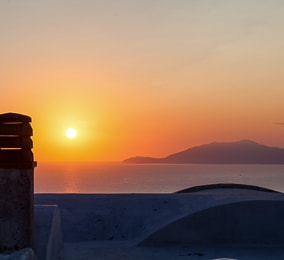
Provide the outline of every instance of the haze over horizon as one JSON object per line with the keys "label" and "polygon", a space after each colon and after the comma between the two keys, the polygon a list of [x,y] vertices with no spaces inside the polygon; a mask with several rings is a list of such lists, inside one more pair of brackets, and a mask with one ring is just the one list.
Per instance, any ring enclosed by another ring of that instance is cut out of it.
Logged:
{"label": "haze over horizon", "polygon": [[[122,1],[108,0],[48,0],[38,1],[2,0],[0,4],[0,32],[1,36],[0,51],[0,86],[1,94],[0,113],[13,112],[29,115],[33,118],[35,160],[43,161],[119,161],[137,154],[159,157],[197,145],[218,141],[228,142],[247,139],[271,146],[284,147],[284,101],[284,75],[282,71],[284,60],[283,46],[284,2],[276,0],[269,1],[263,0],[200,0],[155,0]],[[65,131],[73,127],[77,132],[76,138],[66,138]]]}

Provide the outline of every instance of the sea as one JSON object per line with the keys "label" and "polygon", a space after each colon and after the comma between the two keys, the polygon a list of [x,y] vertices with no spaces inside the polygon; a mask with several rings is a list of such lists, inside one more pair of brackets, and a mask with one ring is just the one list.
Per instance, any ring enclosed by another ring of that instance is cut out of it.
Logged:
{"label": "sea", "polygon": [[54,162],[38,162],[38,166],[35,169],[35,193],[172,193],[187,188],[195,186],[219,183],[233,183],[254,185],[272,189],[277,191],[284,192],[284,165],[234,164],[129,164],[118,162],[83,162],[78,163]]}

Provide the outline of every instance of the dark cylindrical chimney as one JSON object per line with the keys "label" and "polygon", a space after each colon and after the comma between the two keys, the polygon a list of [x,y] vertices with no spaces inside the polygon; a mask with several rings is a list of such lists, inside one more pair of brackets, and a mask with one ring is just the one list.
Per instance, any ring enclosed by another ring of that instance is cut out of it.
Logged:
{"label": "dark cylindrical chimney", "polygon": [[14,113],[7,113],[5,114],[0,114],[0,253],[9,253],[24,248],[33,247],[33,211],[34,179],[34,170],[35,164],[32,151],[33,143],[31,139],[32,134],[31,117]]}

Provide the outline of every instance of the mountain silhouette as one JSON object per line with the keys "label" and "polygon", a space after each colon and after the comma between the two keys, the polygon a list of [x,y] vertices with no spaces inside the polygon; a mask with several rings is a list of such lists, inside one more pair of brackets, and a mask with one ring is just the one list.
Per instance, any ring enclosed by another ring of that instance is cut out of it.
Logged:
{"label": "mountain silhouette", "polygon": [[237,142],[215,142],[208,144],[193,147],[186,150],[169,155],[167,157],[161,158],[146,157],[138,156],[129,158],[123,161],[125,163],[186,163],[209,164],[284,164],[284,148],[272,147],[256,143],[256,142],[248,140],[242,140]]}

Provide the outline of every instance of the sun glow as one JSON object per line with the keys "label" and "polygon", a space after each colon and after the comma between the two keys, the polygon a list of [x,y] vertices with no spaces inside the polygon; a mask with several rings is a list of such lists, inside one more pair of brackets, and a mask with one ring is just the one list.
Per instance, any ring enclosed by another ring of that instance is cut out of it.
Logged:
{"label": "sun glow", "polygon": [[66,137],[71,139],[76,137],[77,133],[77,131],[73,128],[68,128],[66,131]]}

